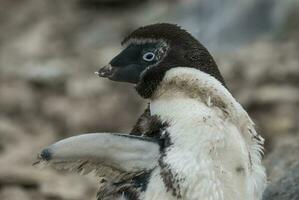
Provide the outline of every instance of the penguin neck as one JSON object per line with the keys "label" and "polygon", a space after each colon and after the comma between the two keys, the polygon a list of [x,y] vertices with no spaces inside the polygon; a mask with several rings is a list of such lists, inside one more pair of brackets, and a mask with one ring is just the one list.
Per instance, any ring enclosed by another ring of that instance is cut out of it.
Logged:
{"label": "penguin neck", "polygon": [[178,67],[170,69],[166,72],[164,77],[150,99],[152,102],[158,99],[177,98],[185,98],[194,99],[197,101],[205,104],[209,107],[217,107],[222,111],[224,115],[230,115],[230,117],[238,117],[239,113],[243,114],[245,112],[241,106],[234,98],[224,85],[214,77],[206,73],[194,68],[182,67]]}

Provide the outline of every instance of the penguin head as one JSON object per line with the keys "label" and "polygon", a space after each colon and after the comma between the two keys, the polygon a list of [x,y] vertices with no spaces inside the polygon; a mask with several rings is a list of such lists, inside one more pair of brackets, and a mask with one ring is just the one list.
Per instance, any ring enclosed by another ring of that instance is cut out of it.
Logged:
{"label": "penguin head", "polygon": [[185,30],[174,24],[162,23],[141,27],[134,31],[123,40],[122,45],[125,46],[124,50],[112,59],[108,65],[100,69],[97,73],[100,77],[106,77],[113,81],[126,82],[136,84],[136,90],[143,98],[150,98],[168,70],[177,67],[186,67],[195,68],[209,74],[225,85],[223,79],[213,58],[204,46]]}
{"label": "penguin head", "polygon": [[106,77],[113,81],[126,82],[136,84],[139,82],[143,74],[152,67],[158,66],[158,63],[162,61],[166,53],[168,46],[164,41],[160,41],[144,39],[145,40],[137,40],[131,41],[125,44],[125,49],[112,59],[109,64],[98,71],[98,75],[102,77]]}

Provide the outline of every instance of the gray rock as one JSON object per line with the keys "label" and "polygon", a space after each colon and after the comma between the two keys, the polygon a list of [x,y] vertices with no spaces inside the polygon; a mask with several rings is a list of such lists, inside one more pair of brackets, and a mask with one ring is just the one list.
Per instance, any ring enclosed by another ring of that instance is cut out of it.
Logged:
{"label": "gray rock", "polygon": [[24,67],[22,71],[23,75],[28,82],[40,87],[58,87],[63,88],[66,80],[65,65],[65,64],[60,61],[56,60],[51,60],[46,63],[37,63]]}
{"label": "gray rock", "polygon": [[269,185],[265,191],[263,196],[263,200],[298,200],[299,198],[299,164],[292,168],[293,169],[286,170],[286,174],[278,181]]}
{"label": "gray rock", "polygon": [[299,200],[299,162],[298,158],[299,152],[299,136],[297,132],[294,136],[288,136],[280,137],[279,141],[272,153],[269,154],[265,161],[265,165],[267,169],[269,184],[264,193],[263,200]]}
{"label": "gray rock", "polygon": [[23,200],[29,200],[31,199],[27,191],[20,187],[13,186],[9,186],[1,189],[0,194],[0,199],[5,200],[18,200],[16,199]]}

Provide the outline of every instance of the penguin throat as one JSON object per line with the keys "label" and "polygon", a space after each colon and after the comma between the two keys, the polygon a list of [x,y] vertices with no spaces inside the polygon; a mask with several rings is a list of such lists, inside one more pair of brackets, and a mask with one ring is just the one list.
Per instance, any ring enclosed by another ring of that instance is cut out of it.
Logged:
{"label": "penguin throat", "polygon": [[158,73],[156,68],[152,68],[152,69],[147,71],[143,76],[136,86],[135,88],[136,90],[140,96],[146,99],[150,98],[154,93],[158,87],[161,81],[162,81],[166,71],[159,72]]}

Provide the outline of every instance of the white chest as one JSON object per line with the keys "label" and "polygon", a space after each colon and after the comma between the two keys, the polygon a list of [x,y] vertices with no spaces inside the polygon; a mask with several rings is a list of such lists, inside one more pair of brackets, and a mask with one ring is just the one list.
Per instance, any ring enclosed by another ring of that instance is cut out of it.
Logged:
{"label": "white chest", "polygon": [[[256,133],[252,122],[244,109],[218,81],[209,75],[195,69],[183,68],[175,68],[167,72],[161,84],[150,103],[151,114],[159,116],[161,120],[167,122],[169,126],[166,131],[170,140],[171,145],[165,150],[163,158],[164,167],[160,165],[155,169],[150,179],[144,199],[161,199],[172,200],[178,199],[177,194],[179,194],[182,200],[260,200],[266,184],[265,172],[261,162],[261,156],[260,156],[262,140]],[[165,167],[171,171],[171,178],[162,179]],[[175,184],[169,188],[169,182]]]}
{"label": "white chest", "polygon": [[[169,122],[169,127],[167,128],[172,144],[167,150],[164,160],[171,167],[171,172],[175,177],[173,181],[178,181],[176,190],[180,190],[179,192],[183,199],[193,200],[198,199],[203,200],[207,199],[214,200],[219,200],[248,199],[246,196],[246,183],[248,175],[248,153],[245,143],[236,127],[227,119],[225,119],[220,109],[207,106],[206,104],[195,99],[179,95],[174,98],[165,97],[161,96],[158,100],[153,100],[150,105],[151,114],[160,116],[161,120]],[[154,171],[150,182],[146,199],[158,199],[154,195],[163,196],[161,199],[177,199],[177,196],[173,195],[171,190],[166,192],[165,184],[161,178],[159,168]]]}

